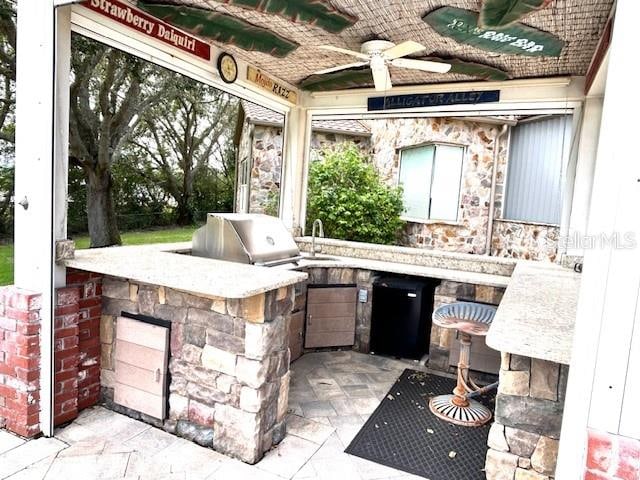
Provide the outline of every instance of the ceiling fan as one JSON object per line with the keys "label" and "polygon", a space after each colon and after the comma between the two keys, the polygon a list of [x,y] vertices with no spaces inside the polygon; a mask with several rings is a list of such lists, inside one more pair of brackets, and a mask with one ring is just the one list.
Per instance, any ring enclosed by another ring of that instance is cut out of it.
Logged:
{"label": "ceiling fan", "polygon": [[362,61],[317,71],[313,74],[325,74],[346,69],[370,65],[376,90],[381,91],[391,88],[392,86],[388,65],[395,67],[413,69],[436,73],[447,73],[451,68],[451,64],[422,60],[401,58],[422,51],[427,47],[413,41],[406,41],[397,45],[392,42],[384,40],[372,40],[363,43],[359,52],[329,45],[320,46],[321,49],[343,53],[360,59]]}

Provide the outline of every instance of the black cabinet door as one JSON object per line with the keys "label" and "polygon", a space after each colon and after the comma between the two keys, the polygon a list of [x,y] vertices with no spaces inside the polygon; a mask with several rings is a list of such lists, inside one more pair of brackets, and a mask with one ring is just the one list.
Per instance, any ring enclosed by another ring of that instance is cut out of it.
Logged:
{"label": "black cabinet door", "polygon": [[425,283],[402,279],[380,279],[373,286],[373,304],[371,334],[371,352],[412,359],[419,359],[428,352],[434,291],[437,283]]}

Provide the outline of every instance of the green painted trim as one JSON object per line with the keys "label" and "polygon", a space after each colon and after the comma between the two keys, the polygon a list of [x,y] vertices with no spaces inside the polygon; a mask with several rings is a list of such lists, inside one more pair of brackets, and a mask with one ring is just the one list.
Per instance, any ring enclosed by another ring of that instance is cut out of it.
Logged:
{"label": "green painted trim", "polygon": [[551,3],[551,0],[483,0],[481,10],[479,16],[478,25],[485,29],[494,28],[503,28],[519,21],[524,17],[531,13],[544,8]]}
{"label": "green painted trim", "polygon": [[138,6],[152,15],[166,22],[190,33],[226,44],[234,45],[249,51],[258,51],[282,58],[294,51],[299,45],[294,42],[261,27],[253,25],[239,18],[205,9],[178,5],[161,4],[148,2],[138,2]]}
{"label": "green painted trim", "polygon": [[486,30],[478,27],[478,13],[472,11],[451,7],[441,7],[427,14],[423,20],[442,35],[452,38],[461,43],[468,44],[487,51],[508,54],[531,56],[559,56],[565,44],[563,40],[552,34],[521,24],[517,24],[498,30]]}
{"label": "green painted trim", "polygon": [[299,87],[308,91],[326,91],[359,88],[364,88],[365,84],[373,84],[372,72],[370,68],[359,68],[355,69],[349,69],[321,75],[311,75],[299,83]]}
{"label": "green painted trim", "polygon": [[287,19],[292,22],[314,25],[319,27],[331,33],[340,33],[346,28],[354,25],[358,18],[337,9],[325,0],[221,0],[222,2],[240,7],[277,15]]}

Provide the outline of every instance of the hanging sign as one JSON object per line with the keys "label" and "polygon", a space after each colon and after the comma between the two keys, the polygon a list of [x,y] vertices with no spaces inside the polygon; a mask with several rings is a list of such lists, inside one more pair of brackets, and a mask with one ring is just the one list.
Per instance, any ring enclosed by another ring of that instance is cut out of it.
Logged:
{"label": "hanging sign", "polygon": [[487,51],[509,54],[532,56],[559,56],[565,44],[561,39],[554,35],[520,23],[515,23],[509,26],[497,29],[483,29],[478,26],[478,12],[451,7],[442,7],[427,14],[423,19],[427,23],[439,33],[452,38],[458,42],[468,44]]}
{"label": "hanging sign", "polygon": [[149,15],[129,5],[118,0],[86,0],[82,5],[119,23],[135,30],[145,35],[163,42],[207,61],[211,60],[211,46],[207,43]]}
{"label": "hanging sign", "polygon": [[372,111],[417,108],[432,107],[462,104],[471,104],[497,102],[500,100],[500,90],[484,91],[451,92],[441,93],[421,94],[403,95],[372,97],[368,99],[368,111]]}
{"label": "hanging sign", "polygon": [[272,93],[294,104],[297,104],[297,93],[293,90],[273,79],[254,67],[249,66],[247,70],[247,80],[263,89]]}

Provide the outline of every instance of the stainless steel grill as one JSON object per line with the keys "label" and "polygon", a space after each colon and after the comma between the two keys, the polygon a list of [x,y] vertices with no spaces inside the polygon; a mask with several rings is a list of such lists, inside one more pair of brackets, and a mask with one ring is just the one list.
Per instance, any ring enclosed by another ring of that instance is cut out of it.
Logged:
{"label": "stainless steel grill", "polygon": [[224,260],[266,266],[270,266],[293,262],[302,258],[299,250],[291,235],[281,220],[275,217],[259,214],[208,213],[206,224],[194,233],[192,241],[192,255]]}

